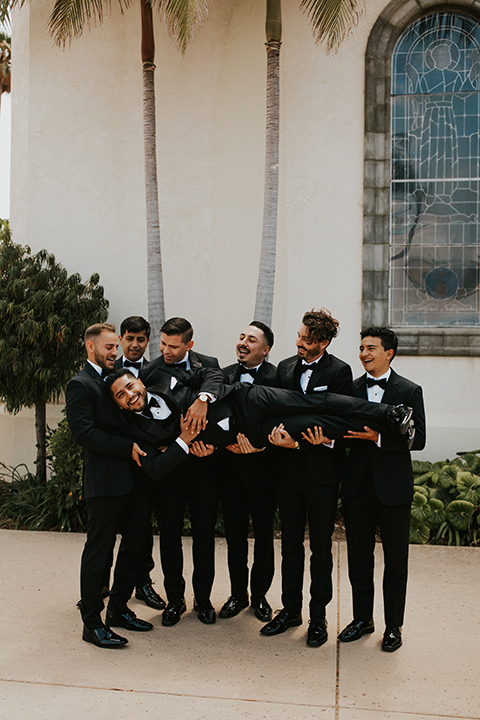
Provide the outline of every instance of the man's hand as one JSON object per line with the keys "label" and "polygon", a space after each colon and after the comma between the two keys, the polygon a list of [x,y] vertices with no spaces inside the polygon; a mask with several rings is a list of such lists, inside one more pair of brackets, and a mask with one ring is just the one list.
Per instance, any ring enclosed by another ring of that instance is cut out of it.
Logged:
{"label": "man's hand", "polygon": [[367,426],[364,426],[364,431],[355,431],[349,430],[347,435],[343,436],[346,438],[352,438],[357,439],[368,440],[372,441],[376,443],[378,441],[379,435],[378,431],[373,430]]}
{"label": "man's hand", "polygon": [[306,440],[313,445],[329,444],[333,441],[323,435],[323,430],[321,426],[314,426],[313,431],[309,427],[306,432],[302,432],[302,437]]}
{"label": "man's hand", "polygon": [[189,452],[196,457],[206,457],[212,454],[215,450],[215,446],[209,444],[205,444],[201,441],[193,441],[189,448]]}
{"label": "man's hand", "polygon": [[235,454],[251,454],[255,453],[262,452],[264,448],[257,448],[253,447],[251,443],[243,433],[237,433],[237,443],[226,446],[226,449]]}
{"label": "man's hand", "polygon": [[191,406],[189,407],[185,416],[185,420],[187,424],[187,429],[191,429],[197,434],[202,430],[206,428],[207,422],[206,418],[208,409],[208,402],[204,402],[197,398]]}
{"label": "man's hand", "polygon": [[190,425],[185,417],[182,414],[180,417],[180,428],[181,432],[179,438],[184,441],[187,445],[191,444],[199,433],[201,429],[195,430],[191,429]]}
{"label": "man's hand", "polygon": [[277,446],[287,448],[293,448],[297,447],[295,441],[285,429],[283,423],[278,426],[273,428],[271,432],[268,437],[270,443]]}
{"label": "man's hand", "polygon": [[147,453],[142,450],[141,449],[138,445],[138,444],[134,442],[132,448],[131,454],[132,460],[134,460],[139,467],[142,467],[141,463],[140,458],[146,456]]}

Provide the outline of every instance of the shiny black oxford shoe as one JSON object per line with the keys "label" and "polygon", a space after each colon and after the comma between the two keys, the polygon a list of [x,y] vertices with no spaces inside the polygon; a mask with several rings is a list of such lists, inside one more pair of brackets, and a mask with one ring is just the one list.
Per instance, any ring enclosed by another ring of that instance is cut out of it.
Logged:
{"label": "shiny black oxford shoe", "polygon": [[325,618],[321,618],[317,619],[311,619],[308,627],[306,644],[311,647],[319,647],[325,643],[328,639],[327,622]]}
{"label": "shiny black oxford shoe", "polygon": [[139,585],[136,589],[135,598],[145,603],[147,606],[159,611],[165,609],[166,603],[161,596],[157,593],[153,587],[152,583],[148,583],[140,587]]}
{"label": "shiny black oxford shoe", "polygon": [[199,604],[195,600],[194,605],[194,609],[198,614],[198,619],[204,624],[210,625],[215,624],[216,620],[216,612],[209,600]]}
{"label": "shiny black oxford shoe", "polygon": [[255,613],[255,615],[260,621],[265,623],[270,621],[272,618],[272,608],[264,596],[257,602],[252,601],[251,606]]}
{"label": "shiny black oxford shoe", "polygon": [[180,600],[169,602],[167,606],[163,612],[162,619],[162,625],[168,627],[176,625],[180,620],[182,615],[186,610],[186,606],[184,598],[181,598]]}
{"label": "shiny black oxford shoe", "polygon": [[265,636],[272,636],[280,634],[286,631],[288,628],[298,626],[302,624],[302,618],[301,614],[292,613],[284,609],[282,609],[272,620],[260,629],[260,633]]}
{"label": "shiny black oxford shoe", "polygon": [[361,620],[357,621],[354,620],[345,627],[338,636],[338,640],[342,642],[352,642],[359,639],[365,634],[373,633],[375,629],[373,619],[368,620],[370,621],[365,621]]}
{"label": "shiny black oxford shoe", "polygon": [[128,609],[122,613],[115,613],[107,608],[106,617],[106,625],[109,627],[113,626],[116,627],[121,627],[128,630],[133,631],[143,632],[152,630],[154,625],[137,617],[134,612]]}
{"label": "shiny black oxford shoe", "polygon": [[127,639],[120,636],[113,632],[109,627],[103,626],[99,628],[91,629],[85,626],[83,629],[82,639],[87,642],[89,642],[101,648],[112,649],[124,647],[128,643]]}
{"label": "shiny black oxford shoe", "polygon": [[242,599],[236,596],[232,595],[227,600],[222,607],[219,613],[219,618],[225,619],[234,617],[240,613],[244,609],[248,606],[248,600],[246,597]]}
{"label": "shiny black oxford shoe", "polygon": [[393,652],[399,649],[402,645],[402,635],[400,627],[387,627],[384,634],[381,647],[383,651],[389,652]]}

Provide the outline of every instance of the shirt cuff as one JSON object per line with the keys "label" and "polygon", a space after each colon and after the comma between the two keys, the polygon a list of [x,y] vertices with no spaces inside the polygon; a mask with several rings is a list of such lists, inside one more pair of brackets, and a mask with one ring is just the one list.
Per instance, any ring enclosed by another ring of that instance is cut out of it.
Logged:
{"label": "shirt cuff", "polygon": [[187,444],[179,437],[178,438],[177,436],[176,441],[184,451],[188,454],[189,452],[189,448]]}
{"label": "shirt cuff", "polygon": [[382,434],[378,433],[378,438],[375,444],[377,445],[377,447],[381,448],[381,435]]}

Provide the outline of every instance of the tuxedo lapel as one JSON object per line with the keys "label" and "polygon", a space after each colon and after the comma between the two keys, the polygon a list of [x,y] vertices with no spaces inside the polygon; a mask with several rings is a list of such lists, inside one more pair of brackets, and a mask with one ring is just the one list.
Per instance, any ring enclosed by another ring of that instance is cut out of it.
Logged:
{"label": "tuxedo lapel", "polygon": [[265,377],[266,377],[268,368],[266,366],[265,362],[263,362],[258,369],[256,373],[256,375],[254,379],[254,384],[259,385],[263,385]]}
{"label": "tuxedo lapel", "polygon": [[366,373],[355,383],[355,393],[357,397],[361,398],[368,399],[367,387],[366,382]]}
{"label": "tuxedo lapel", "polygon": [[193,369],[197,369],[203,367],[202,362],[199,360],[197,355],[192,351],[190,351],[189,356],[190,363],[190,367],[193,371]]}
{"label": "tuxedo lapel", "polygon": [[391,405],[396,404],[395,399],[399,389],[399,376],[392,370],[382,399],[382,403],[389,404]]}
{"label": "tuxedo lapel", "polygon": [[327,371],[330,363],[328,353],[325,351],[323,355],[320,359],[315,367],[312,372],[306,391],[307,394],[313,393],[313,389],[326,384],[324,381],[322,384],[322,378]]}

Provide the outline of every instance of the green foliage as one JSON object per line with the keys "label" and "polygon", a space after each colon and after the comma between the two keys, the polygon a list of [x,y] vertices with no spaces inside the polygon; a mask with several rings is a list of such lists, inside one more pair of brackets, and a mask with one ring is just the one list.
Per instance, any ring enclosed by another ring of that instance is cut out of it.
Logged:
{"label": "green foliage", "polygon": [[412,461],[415,479],[414,496],[412,503],[410,542],[417,544],[476,545],[480,544],[480,450],[469,452],[459,452],[454,460],[431,463],[423,461]]}
{"label": "green foliage", "polygon": [[51,480],[45,485],[36,484],[35,477],[27,471],[22,475],[19,468],[4,468],[0,476],[12,478],[10,483],[2,481],[0,485],[0,526],[33,530],[85,531],[86,527],[85,503],[82,498],[82,478],[83,458],[81,448],[73,441],[67,421],[63,419],[56,430],[49,433],[48,448],[51,471]]}
{"label": "green foliage", "polygon": [[0,328],[0,399],[4,401],[8,412],[16,413],[22,408],[46,403],[58,397],[68,381],[80,368],[83,362],[83,334],[88,325],[106,320],[108,303],[104,298],[103,287],[98,285],[99,275],[94,275],[84,284],[78,274],[71,275],[44,249],[33,255],[30,248],[17,245],[12,242],[7,221],[0,221],[0,314],[2,321]]}

